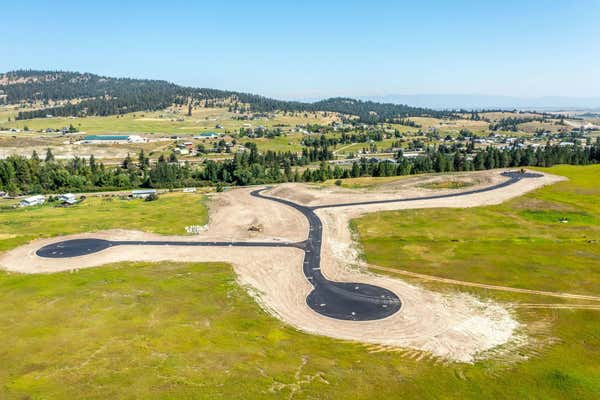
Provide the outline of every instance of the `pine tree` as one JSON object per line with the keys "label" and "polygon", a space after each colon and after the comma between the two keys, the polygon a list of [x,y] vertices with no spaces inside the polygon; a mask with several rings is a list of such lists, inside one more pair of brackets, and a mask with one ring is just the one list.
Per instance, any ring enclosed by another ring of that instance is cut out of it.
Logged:
{"label": "pine tree", "polygon": [[47,148],[45,159],[45,162],[48,163],[53,162],[55,159],[53,154],[50,148]]}

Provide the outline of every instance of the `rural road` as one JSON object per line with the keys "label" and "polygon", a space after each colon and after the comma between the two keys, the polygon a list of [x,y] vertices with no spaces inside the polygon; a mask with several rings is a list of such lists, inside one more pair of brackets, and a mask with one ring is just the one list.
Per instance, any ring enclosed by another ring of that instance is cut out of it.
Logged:
{"label": "rural road", "polygon": [[231,247],[294,247],[304,250],[303,273],[314,288],[306,299],[307,305],[319,314],[340,320],[365,321],[383,319],[397,312],[403,306],[397,295],[390,290],[369,284],[330,281],[321,273],[321,249],[323,233],[322,221],[313,210],[325,208],[346,207],[375,204],[429,200],[470,195],[494,190],[509,186],[523,179],[540,177],[543,175],[534,173],[506,172],[502,174],[508,179],[498,184],[464,192],[422,197],[323,205],[308,207],[284,199],[263,195],[264,188],[251,192],[252,196],[280,203],[295,209],[304,215],[309,224],[309,232],[306,240],[294,243],[276,242],[230,242],[208,241],[204,242],[190,241],[111,241],[99,239],[76,239],[49,244],[35,251],[37,256],[48,258],[68,258],[92,254],[116,246],[191,246],[206,247],[210,246]]}

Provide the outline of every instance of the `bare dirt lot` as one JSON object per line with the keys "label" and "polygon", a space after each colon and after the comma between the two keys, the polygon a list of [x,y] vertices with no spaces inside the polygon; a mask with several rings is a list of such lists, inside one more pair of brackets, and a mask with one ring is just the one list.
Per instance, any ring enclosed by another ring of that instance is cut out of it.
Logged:
{"label": "bare dirt lot", "polygon": [[[183,238],[159,236],[147,233],[119,230],[39,240],[5,253],[0,258],[0,266],[6,270],[25,273],[46,273],[98,266],[117,261],[224,261],[233,264],[239,280],[266,310],[291,325],[306,332],[338,338],[382,345],[408,348],[427,352],[435,356],[454,361],[472,362],[484,351],[519,339],[519,324],[504,306],[465,294],[444,295],[409,284],[399,279],[365,272],[349,228],[349,220],[363,214],[383,210],[440,207],[471,207],[499,203],[563,178],[545,174],[542,178],[522,180],[512,185],[491,191],[456,197],[393,203],[353,206],[316,210],[323,224],[323,242],[320,266],[324,275],[333,280],[369,283],[389,289],[398,295],[403,303],[400,311],[382,320],[357,322],[332,319],[315,313],[306,305],[306,297],[312,288],[302,272],[303,250],[291,248],[190,247],[176,246],[116,246],[99,253],[67,259],[47,259],[38,257],[34,252],[43,245],[66,239],[90,237],[112,240],[175,240]],[[302,214],[291,208],[275,202],[250,196],[250,188],[229,191],[215,196],[210,204],[210,220],[208,230],[192,240],[302,241],[307,237],[308,225]],[[269,194],[305,205],[318,205],[413,197],[462,191],[424,189],[422,178],[411,178],[372,189],[352,190],[335,187],[320,188],[297,184],[284,184],[271,189]],[[471,185],[466,190],[493,185],[506,179],[496,170],[481,173],[461,174],[450,179],[468,180]],[[251,225],[260,225],[262,230],[250,230]],[[425,179],[448,179],[449,175]]]}

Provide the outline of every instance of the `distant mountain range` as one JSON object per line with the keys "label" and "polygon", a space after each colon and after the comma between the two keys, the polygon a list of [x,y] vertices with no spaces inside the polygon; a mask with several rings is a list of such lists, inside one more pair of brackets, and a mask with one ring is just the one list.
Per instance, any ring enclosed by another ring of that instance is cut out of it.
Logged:
{"label": "distant mountain range", "polygon": [[490,109],[556,111],[581,110],[600,111],[600,96],[592,97],[574,97],[558,96],[536,97],[524,97],[493,95],[463,94],[423,94],[421,95],[398,95],[370,96],[360,97],[364,100],[397,104],[409,104],[415,107],[423,107],[441,110],[458,109],[476,110],[481,109]]}

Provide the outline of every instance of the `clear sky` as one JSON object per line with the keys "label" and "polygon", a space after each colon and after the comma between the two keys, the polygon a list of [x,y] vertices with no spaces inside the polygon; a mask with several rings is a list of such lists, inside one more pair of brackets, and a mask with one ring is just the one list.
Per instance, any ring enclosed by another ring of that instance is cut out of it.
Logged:
{"label": "clear sky", "polygon": [[105,75],[163,79],[186,85],[247,91],[282,98],[307,98],[342,95],[363,96],[394,94],[493,94],[523,96],[600,96],[600,0],[564,1],[560,0],[432,1],[355,0],[253,1],[136,1],[38,1],[4,1],[0,8],[0,72],[23,68],[86,71]]}

